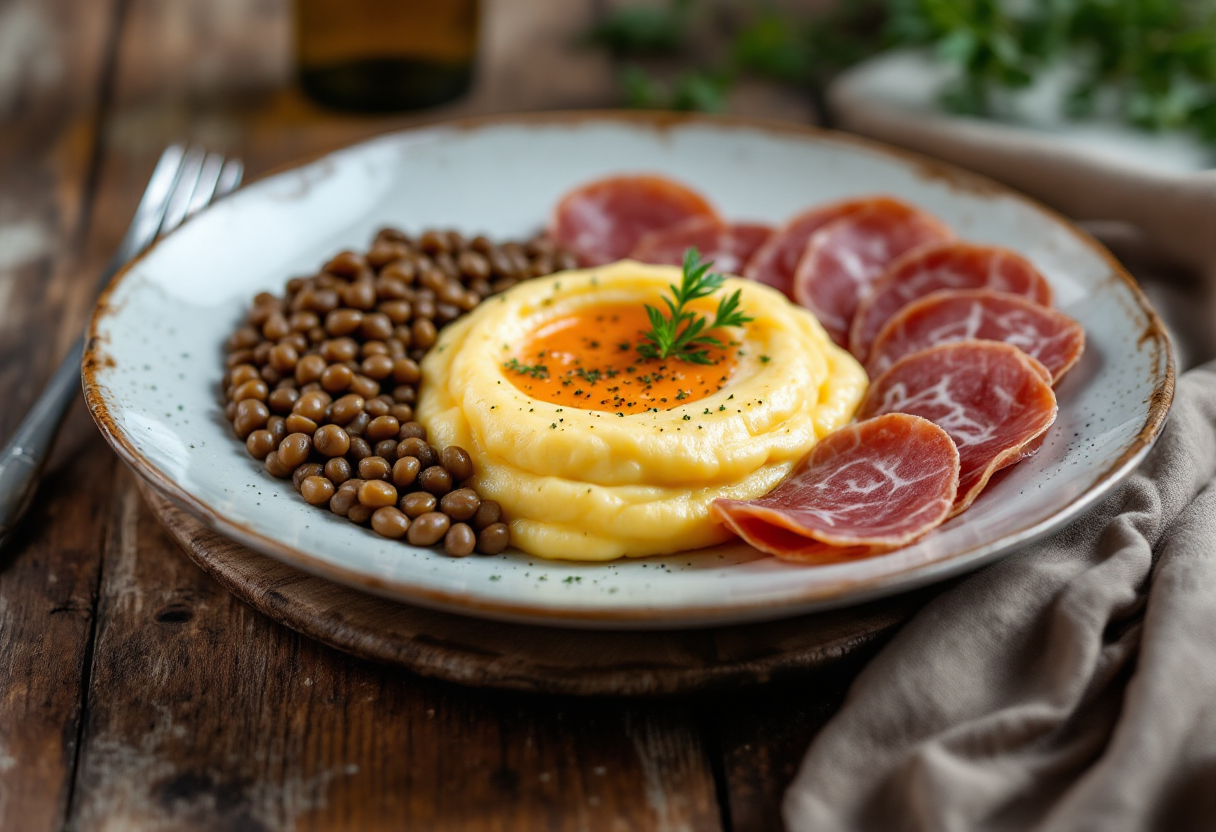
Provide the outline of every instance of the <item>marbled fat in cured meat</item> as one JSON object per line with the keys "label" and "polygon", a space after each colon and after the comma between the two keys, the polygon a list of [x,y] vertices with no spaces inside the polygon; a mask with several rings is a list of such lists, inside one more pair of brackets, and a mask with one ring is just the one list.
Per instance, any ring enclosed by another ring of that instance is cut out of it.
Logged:
{"label": "marbled fat in cured meat", "polygon": [[704,217],[720,222],[716,211],[704,197],[678,183],[659,176],[642,175],[611,177],[595,181],[568,192],[557,205],[550,223],[549,234],[554,241],[574,252],[585,267],[601,265],[627,257],[646,233],[674,225],[691,217]]}
{"label": "marbled fat in cured meat", "polygon": [[794,296],[798,303],[813,312],[836,343],[847,348],[851,324],[860,301],[870,293],[872,284],[896,258],[920,247],[952,239],[953,235],[949,228],[932,216],[918,209],[893,199],[875,199],[867,206],[827,224],[811,235],[794,275]]}
{"label": "marbled fat in cured meat", "polygon": [[723,223],[712,218],[699,216],[687,219],[669,227],[650,232],[643,236],[629,256],[633,259],[657,265],[682,265],[685,252],[688,248],[696,248],[703,262],[712,260],[715,273],[740,274],[744,265],[772,233],[772,227],[750,223]]}
{"label": "marbled fat in cured meat", "polygon": [[861,362],[866,362],[870,345],[885,323],[904,306],[935,291],[951,289],[986,289],[1024,296],[1046,306],[1051,306],[1052,296],[1049,286],[1035,267],[1024,257],[1007,249],[958,241],[954,241],[919,249],[896,260],[875,282],[869,295],[861,300],[851,326],[848,348]]}
{"label": "marbled fat in cured meat", "polygon": [[875,201],[877,196],[838,202],[812,208],[796,216],[777,229],[753,254],[743,269],[742,276],[773,287],[792,298],[794,275],[800,260],[812,235],[826,224],[863,208]]}
{"label": "marbled fat in cured meat", "polygon": [[961,340],[974,339],[999,341],[1013,345],[1037,360],[1049,371],[1053,385],[1078,361],[1084,349],[1085,337],[1083,328],[1067,315],[1019,296],[984,289],[939,291],[903,307],[884,326],[872,344],[866,368],[871,377],[879,376],[902,357],[935,345]]}
{"label": "marbled fat in cured meat", "polygon": [[889,414],[845,427],[825,437],[795,469],[790,478],[764,497],[752,501],[716,500],[712,508],[716,516],[751,545],[784,559],[806,562],[826,562],[878,553],[906,545],[944,521],[952,509],[958,488],[960,465],[959,454],[946,432],[925,419],[904,414]]}
{"label": "marbled fat in cured meat", "polygon": [[873,382],[856,416],[862,419],[895,412],[914,414],[930,420],[945,430],[957,445],[961,463],[960,482],[953,515],[970,506],[996,471],[1018,461],[1037,447],[1037,442],[1054,421],[1057,409],[1056,398],[1049,382],[1050,375],[1040,363],[1012,345],[993,341],[969,340],[943,344],[904,357]]}

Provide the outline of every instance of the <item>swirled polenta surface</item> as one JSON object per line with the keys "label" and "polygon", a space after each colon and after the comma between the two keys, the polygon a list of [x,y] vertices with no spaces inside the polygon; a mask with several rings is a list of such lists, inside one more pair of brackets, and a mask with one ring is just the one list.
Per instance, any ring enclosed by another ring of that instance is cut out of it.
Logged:
{"label": "swirled polenta surface", "polygon": [[[729,332],[730,367],[710,388],[639,411],[636,396],[606,392],[615,385],[595,372],[589,378],[599,385],[592,404],[587,372],[569,373],[570,404],[551,391],[539,398],[528,393],[528,380],[549,378],[548,368],[520,360],[521,351],[548,324],[580,315],[594,323],[591,310],[648,304],[661,307],[661,297],[682,280],[680,268],[623,261],[609,266],[563,273],[522,283],[447,327],[425,360],[417,414],[436,446],[460,445],[473,456],[478,494],[499,502],[511,525],[512,543],[526,553],[547,558],[597,560],[670,553],[720,543],[732,535],[709,514],[715,498],[754,499],[776,487],[819,438],[849,422],[868,384],[859,363],[832,342],[812,314],[790,303],[780,292],[758,283],[730,277],[711,301],[740,289],[742,310],[754,320]],[[653,360],[653,372],[688,373],[695,369],[675,359]],[[586,337],[591,344],[597,334],[591,325]],[[635,376],[651,371],[639,365]],[[614,394],[623,406],[613,410]]]}

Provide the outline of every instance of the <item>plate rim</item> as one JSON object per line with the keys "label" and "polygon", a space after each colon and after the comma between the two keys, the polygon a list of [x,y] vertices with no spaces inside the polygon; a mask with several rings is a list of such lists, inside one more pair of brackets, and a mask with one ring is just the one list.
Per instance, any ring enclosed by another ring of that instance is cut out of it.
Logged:
{"label": "plate rim", "polygon": [[[868,649],[906,622],[929,599],[922,593],[906,593],[891,600],[813,615],[844,615],[846,620],[872,622],[840,633],[840,619],[831,622],[838,634],[826,641],[801,641],[818,638],[813,627],[820,622],[797,616],[750,624],[661,631],[594,630],[521,624],[488,619],[471,619],[454,636],[428,615],[459,616],[449,611],[425,610],[411,636],[387,639],[384,625],[374,626],[368,615],[346,615],[340,602],[321,610],[306,581],[315,581],[357,596],[366,593],[305,573],[291,565],[248,549],[205,526],[138,477],[135,483],[155,518],[189,558],[236,597],[276,622],[329,646],[364,659],[397,665],[420,675],[474,687],[560,695],[597,696],[666,696],[732,689],[804,677]],[[537,640],[561,639],[561,654],[572,648],[595,649],[603,635],[612,640],[623,635],[650,639],[657,636],[680,655],[692,650],[712,658],[700,667],[682,666],[659,653],[638,664],[620,666],[570,663],[560,667],[556,653],[547,663],[538,657]],[[500,652],[496,645],[480,642],[477,632],[506,627],[510,637],[527,639],[529,649]],[[268,562],[292,574],[263,583],[257,578],[258,562]],[[366,594],[408,616],[418,616],[420,608]],[[746,641],[756,652],[734,645],[737,626],[749,627]],[[686,640],[691,632],[696,640],[691,646]]]}
{"label": "plate rim", "polygon": [[351,151],[389,138],[455,130],[472,130],[515,125],[577,126],[582,123],[609,123],[663,130],[692,126],[738,128],[803,138],[813,142],[851,146],[895,159],[927,179],[941,179],[957,189],[1012,198],[1056,221],[1107,264],[1149,320],[1138,341],[1151,341],[1166,367],[1150,394],[1146,420],[1124,452],[1080,495],[1043,520],[994,541],[984,542],[942,560],[916,564],[872,579],[844,579],[783,595],[780,601],[765,600],[733,604],[700,604],[658,609],[640,604],[601,609],[499,600],[393,582],[320,559],[226,517],[176,483],[139,452],[118,426],[104,395],[99,375],[111,366],[99,328],[112,309],[110,298],[126,279],[163,241],[179,233],[185,224],[159,240],[120,269],[100,295],[90,314],[81,371],[85,400],[93,420],[116,453],[143,480],[212,529],[252,549],[323,578],[402,602],[453,612],[515,622],[554,626],[624,628],[690,628],[786,617],[862,603],[966,573],[1014,552],[1066,525],[1128,477],[1154,444],[1170,412],[1176,383],[1175,355],[1164,324],[1133,277],[1099,241],[1065,216],[1033,198],[988,177],[924,155],[867,138],[815,126],[764,118],[660,111],[572,110],[478,116],[433,122],[379,134],[351,144],[306,155],[270,169],[250,180],[250,184],[285,175],[336,154]]}

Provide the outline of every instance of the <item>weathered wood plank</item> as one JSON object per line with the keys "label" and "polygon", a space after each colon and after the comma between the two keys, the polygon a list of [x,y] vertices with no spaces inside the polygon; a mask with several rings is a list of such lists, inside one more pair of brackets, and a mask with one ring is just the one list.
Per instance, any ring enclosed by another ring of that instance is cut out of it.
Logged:
{"label": "weathered wood plank", "polygon": [[[67,806],[79,732],[85,664],[93,626],[106,482],[113,480],[112,461],[92,442],[91,450],[52,470],[13,548],[17,553],[0,564],[0,829],[49,830],[60,828]],[[72,437],[95,432],[82,408],[73,414]]]}
{"label": "weathered wood plank", "polygon": [[923,603],[924,595],[915,593],[866,605],[775,621],[685,631],[649,632],[567,630],[482,620],[395,603],[313,576],[252,551],[212,531],[145,485],[140,493],[168,533],[200,567],[241,600],[284,625],[322,643],[371,660],[395,665],[430,678],[521,692],[593,696],[691,693],[801,677],[832,664],[897,627]]}
{"label": "weathered wood plank", "polygon": [[[428,681],[341,655],[281,628],[234,600],[174,549],[124,476],[112,511],[85,730],[70,823],[73,828],[167,828],[332,829],[336,828],[713,830],[720,824],[710,764],[699,741],[694,715],[674,704],[555,700],[479,692]],[[571,61],[587,60],[565,38],[571,20],[591,7],[582,3],[496,2],[487,5],[487,43],[481,81],[471,97],[449,108],[409,117],[376,119],[328,114],[281,87],[284,63],[248,51],[281,48],[286,4],[196,1],[170,4],[133,0],[127,10],[102,172],[99,214],[118,214],[135,170],[148,163],[166,140],[183,136],[238,154],[256,171],[398,126],[459,114],[598,101],[586,90],[608,87],[562,75],[563,59],[540,60],[544,49],[571,50]],[[228,67],[209,75],[200,68],[210,62]],[[511,44],[539,33],[541,39],[515,49]]]}
{"label": "weathered wood plank", "polygon": [[111,523],[86,726],[72,825],[76,829],[122,828],[191,830],[204,828],[305,829],[387,828],[536,830],[549,829],[713,830],[720,820],[709,762],[699,743],[695,715],[676,702],[627,703],[610,700],[573,700],[478,691],[420,679],[399,671],[345,657],[278,626],[238,602],[175,551],[125,473]]}
{"label": "weathered wood plank", "polygon": [[450,119],[500,112],[610,106],[617,100],[612,67],[607,56],[579,45],[578,38],[594,18],[592,0],[555,3],[550,0],[485,0],[477,79],[469,95],[450,104],[420,112],[374,117],[326,109],[307,100],[293,82],[290,0],[189,0],[173,3],[131,0],[119,47],[122,60],[117,67],[113,115],[107,129],[112,154],[155,153],[167,141],[185,136],[221,150],[239,148],[253,174],[393,130]]}
{"label": "weathered wood plank", "polygon": [[852,681],[868,657],[880,646],[878,641],[848,657],[835,666],[818,672],[801,681],[750,689],[705,698],[700,702],[707,743],[719,756],[725,812],[731,829],[752,832],[778,831],[784,829],[780,816],[781,801],[815,735],[838,709]]}
{"label": "weathered wood plank", "polygon": [[[102,262],[82,250],[81,241],[87,221],[101,85],[112,48],[114,2],[79,3],[72,0],[11,0],[0,3],[0,402],[0,441],[5,440],[24,414],[75,334],[89,304],[92,278]],[[48,830],[62,827],[70,795],[99,568],[105,495],[114,465],[81,406],[72,413],[26,524],[0,559],[0,829]]]}
{"label": "weathered wood plank", "polygon": [[111,47],[112,2],[96,2],[79,9],[73,0],[12,0],[0,4],[0,386],[6,406],[0,412],[0,435],[7,436],[18,423],[57,361],[70,324],[61,326],[66,311],[78,317],[86,303],[87,282],[80,279],[81,265],[78,243],[83,230],[101,90],[99,85]]}

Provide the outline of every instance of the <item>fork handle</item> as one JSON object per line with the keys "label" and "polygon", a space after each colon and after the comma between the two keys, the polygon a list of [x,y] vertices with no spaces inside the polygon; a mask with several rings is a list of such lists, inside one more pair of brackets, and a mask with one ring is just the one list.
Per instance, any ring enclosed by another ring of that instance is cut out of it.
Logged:
{"label": "fork handle", "polygon": [[38,399],[17,428],[0,455],[0,548],[5,547],[31,502],[56,434],[80,387],[80,370],[83,353],[83,339],[78,337]]}
{"label": "fork handle", "polygon": [[[85,341],[82,335],[77,337],[44,389],[0,453],[0,550],[5,549],[19,523],[31,504],[56,435],[81,386],[81,367]],[[138,254],[150,241],[147,230],[138,233],[135,227],[140,218],[136,217],[114,256],[102,272],[100,285],[105,286],[126,261]]]}
{"label": "fork handle", "polygon": [[[19,522],[31,503],[56,434],[79,389],[84,340],[82,334],[75,341],[35,403],[19,425],[0,454],[0,550],[7,546]],[[149,246],[158,234],[169,198],[178,182],[184,150],[180,145],[171,145],[162,152],[129,226],[116,252],[99,276],[100,288],[104,287],[125,264]]]}

